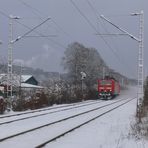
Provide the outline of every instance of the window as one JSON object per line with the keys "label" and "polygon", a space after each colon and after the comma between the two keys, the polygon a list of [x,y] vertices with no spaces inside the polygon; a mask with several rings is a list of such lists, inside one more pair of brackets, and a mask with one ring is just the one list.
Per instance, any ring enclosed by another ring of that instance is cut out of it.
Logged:
{"label": "window", "polygon": [[112,83],[112,81],[110,80],[101,80],[100,83],[100,85],[111,85]]}

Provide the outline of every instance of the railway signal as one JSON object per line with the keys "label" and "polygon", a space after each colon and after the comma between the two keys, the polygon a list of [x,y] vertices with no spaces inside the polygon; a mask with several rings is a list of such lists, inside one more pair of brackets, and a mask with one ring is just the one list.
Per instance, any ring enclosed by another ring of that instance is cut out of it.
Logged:
{"label": "railway signal", "polygon": [[82,100],[83,98],[84,94],[83,96],[84,91],[82,90],[84,90],[84,86],[83,81],[86,77],[86,73],[84,72],[80,72],[81,76],[81,84],[82,96]]}

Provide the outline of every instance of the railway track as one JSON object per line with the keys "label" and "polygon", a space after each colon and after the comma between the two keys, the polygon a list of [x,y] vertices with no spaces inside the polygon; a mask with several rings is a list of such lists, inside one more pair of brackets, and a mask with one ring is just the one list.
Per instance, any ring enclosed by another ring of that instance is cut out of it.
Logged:
{"label": "railway track", "polygon": [[22,115],[35,113],[45,111],[53,110],[54,109],[58,109],[66,107],[75,106],[77,105],[86,103],[86,104],[91,102],[95,102],[95,100],[90,100],[92,101],[84,102],[80,102],[71,104],[67,104],[65,105],[59,106],[48,108],[34,110],[26,112],[19,113],[8,115],[2,115],[1,114],[0,119],[5,118],[17,116],[21,116]]}
{"label": "railway track", "polygon": [[[83,115],[87,116],[89,114],[90,119],[85,121],[85,123],[82,119],[82,123],[80,123],[69,129],[64,131],[61,133],[49,139],[44,142],[37,145],[37,144],[34,146],[38,147],[42,147],[46,145],[46,144],[51,142],[77,129],[81,127],[102,116],[123,105],[133,100],[135,98],[131,98],[133,99],[120,100],[113,102],[109,104],[104,105],[97,108],[92,109],[78,114],[76,114],[72,116],[66,117],[68,118],[63,118],[63,119],[52,122],[32,129],[17,133],[18,134],[11,135],[0,139],[0,145],[6,142],[8,143],[9,139],[10,140],[12,141],[13,139],[21,136],[33,132],[38,133],[41,129],[46,128],[48,129],[50,126],[51,130],[51,132],[54,125],[56,129],[57,127],[55,126],[60,125],[60,127],[62,122],[62,127],[64,123],[64,126],[67,125],[65,122],[72,122],[69,120],[77,120],[74,118],[81,118],[78,120],[80,120],[85,116]],[[98,114],[97,113],[101,108],[105,108],[105,111],[102,112]],[[95,116],[91,117],[92,116],[91,113],[94,113],[92,112],[96,112]],[[106,109],[106,107],[110,107]],[[46,129],[45,132],[46,134]]]}
{"label": "railway track", "polygon": [[104,112],[97,116],[96,116],[93,118],[85,122],[83,122],[83,123],[76,126],[60,134],[55,137],[44,142],[34,147],[37,148],[41,148],[50,143],[66,135],[67,134],[71,133],[72,132],[77,129],[78,129],[87,124],[88,124],[93,121],[110,112],[126,104],[136,98],[132,98],[134,99],[131,99],[119,105]]}
{"label": "railway track", "polygon": [[[11,120],[3,122],[0,122],[0,126],[1,125],[7,124],[19,121],[28,119],[33,118],[35,118],[41,116],[45,116],[46,115],[55,113],[60,112],[66,111],[74,109],[83,107],[88,106],[95,104],[98,104],[104,101],[92,101],[88,103],[83,103],[75,104],[67,106],[65,106],[59,107],[61,108],[60,109],[58,108],[60,110],[51,111],[51,109],[47,110],[48,109],[44,110],[40,111],[40,112],[46,112],[40,114],[35,115],[31,115],[30,117],[30,115],[27,117],[23,117],[16,119]],[[12,117],[14,116],[10,116],[7,118]],[[56,108],[51,108],[54,109],[58,109]],[[47,112],[44,111],[50,111],[48,112]],[[25,114],[20,114],[23,115]],[[61,107],[62,109],[63,108],[62,110]]]}

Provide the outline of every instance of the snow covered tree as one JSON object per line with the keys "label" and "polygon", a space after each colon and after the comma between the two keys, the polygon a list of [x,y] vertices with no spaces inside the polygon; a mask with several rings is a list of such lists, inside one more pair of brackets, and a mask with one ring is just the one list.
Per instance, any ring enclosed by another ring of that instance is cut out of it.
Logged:
{"label": "snow covered tree", "polygon": [[104,66],[107,70],[108,68],[98,52],[95,48],[87,48],[81,44],[77,42],[75,42],[73,43],[69,45],[64,53],[63,61],[62,62],[64,67],[67,71],[69,75],[70,83],[71,83],[76,86],[75,87],[77,91],[81,89],[81,72],[85,72],[87,76],[86,77],[84,81],[85,85],[87,88],[87,90],[91,90],[94,86],[95,83],[97,83],[97,79],[101,77],[102,77],[103,73],[102,70]]}
{"label": "snow covered tree", "polygon": [[76,42],[75,43],[68,45],[68,46],[65,52],[64,51],[65,56],[63,57],[63,61],[64,69],[68,71],[69,76],[71,79],[72,83],[73,83],[77,84],[81,78],[80,72],[85,70],[86,68],[87,61],[88,49],[87,49],[82,45]]}

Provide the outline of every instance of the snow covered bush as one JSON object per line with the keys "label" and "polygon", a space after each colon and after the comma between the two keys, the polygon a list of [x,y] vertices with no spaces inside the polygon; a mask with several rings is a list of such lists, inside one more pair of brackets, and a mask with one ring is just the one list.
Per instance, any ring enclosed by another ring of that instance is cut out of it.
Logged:
{"label": "snow covered bush", "polygon": [[144,115],[148,117],[148,77],[147,77],[145,82],[144,89],[144,98],[143,103]]}
{"label": "snow covered bush", "polygon": [[140,139],[140,138],[144,137],[148,138],[148,76],[145,81],[144,88],[144,96],[142,106],[140,118],[140,123],[138,118],[135,122],[136,123],[131,124],[131,130],[132,128],[130,135],[134,136],[136,139]]}

